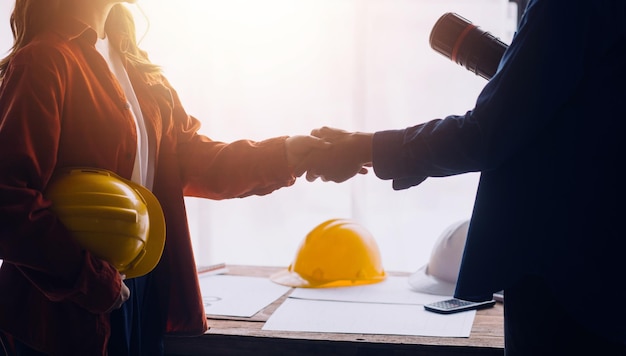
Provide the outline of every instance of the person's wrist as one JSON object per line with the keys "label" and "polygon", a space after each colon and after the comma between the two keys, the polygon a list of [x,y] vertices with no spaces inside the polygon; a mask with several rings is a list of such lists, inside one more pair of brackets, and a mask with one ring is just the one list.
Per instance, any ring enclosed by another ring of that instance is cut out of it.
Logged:
{"label": "person's wrist", "polygon": [[358,132],[354,134],[357,141],[357,145],[359,154],[359,158],[363,165],[371,165],[373,158],[372,159],[373,151],[373,133]]}
{"label": "person's wrist", "polygon": [[288,169],[293,170],[296,164],[297,158],[296,154],[293,151],[294,140],[296,140],[295,136],[290,136],[285,138],[285,146],[286,160]]}

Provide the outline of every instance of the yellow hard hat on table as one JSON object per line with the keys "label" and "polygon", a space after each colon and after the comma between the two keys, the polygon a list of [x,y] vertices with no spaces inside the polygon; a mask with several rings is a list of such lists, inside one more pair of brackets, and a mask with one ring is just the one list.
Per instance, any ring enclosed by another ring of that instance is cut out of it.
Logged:
{"label": "yellow hard hat on table", "polygon": [[53,203],[51,208],[81,246],[98,257],[112,264],[117,270],[128,278],[135,278],[146,274],[155,268],[161,257],[164,247],[166,230],[163,212],[157,198],[146,188],[129,180],[122,178],[107,170],[91,168],[67,168],[56,173],[47,188],[44,194]]}
{"label": "yellow hard hat on table", "polygon": [[386,277],[377,243],[369,231],[354,221],[347,219],[331,219],[317,226],[308,234],[300,245],[294,260],[287,269],[276,273],[269,278],[279,284],[295,287],[302,287],[311,288],[349,286],[377,283],[385,279]]}

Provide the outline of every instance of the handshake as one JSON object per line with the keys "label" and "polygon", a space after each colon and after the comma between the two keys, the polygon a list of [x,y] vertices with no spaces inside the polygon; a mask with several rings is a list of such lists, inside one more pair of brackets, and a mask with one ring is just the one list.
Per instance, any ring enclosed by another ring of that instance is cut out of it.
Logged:
{"label": "handshake", "polygon": [[297,177],[301,177],[306,171],[306,179],[311,182],[319,178],[324,181],[343,182],[358,174],[366,174],[368,171],[367,167],[372,167],[372,133],[353,132],[327,127],[321,128],[312,130],[310,136],[303,135],[287,137],[286,145],[288,165],[292,166]]}

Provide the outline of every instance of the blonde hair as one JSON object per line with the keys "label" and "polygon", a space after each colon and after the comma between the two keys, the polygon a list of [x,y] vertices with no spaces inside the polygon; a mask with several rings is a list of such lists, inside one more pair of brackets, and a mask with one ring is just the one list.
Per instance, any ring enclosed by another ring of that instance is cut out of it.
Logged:
{"label": "blonde hair", "polygon": [[[3,79],[10,60],[15,56],[16,52],[31,42],[33,38],[47,29],[54,21],[60,17],[65,0],[16,0],[14,8],[10,18],[10,25],[14,40],[13,44],[7,56],[0,60],[0,82]],[[123,4],[117,4],[111,9],[105,25],[105,30],[114,48],[118,50],[121,56],[127,60],[129,64],[137,68],[146,75],[151,77],[160,75],[162,69],[150,61],[145,51],[141,50],[137,44],[135,23],[131,12]]]}

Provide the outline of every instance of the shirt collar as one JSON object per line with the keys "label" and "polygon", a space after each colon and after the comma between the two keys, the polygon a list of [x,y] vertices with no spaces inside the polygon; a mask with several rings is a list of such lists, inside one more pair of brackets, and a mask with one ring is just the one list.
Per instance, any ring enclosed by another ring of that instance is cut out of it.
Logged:
{"label": "shirt collar", "polygon": [[79,38],[83,38],[87,41],[94,46],[98,37],[96,31],[92,28],[83,22],[75,18],[67,16],[69,17],[63,17],[54,25],[53,30],[59,34],[64,38],[69,41],[74,40]]}

